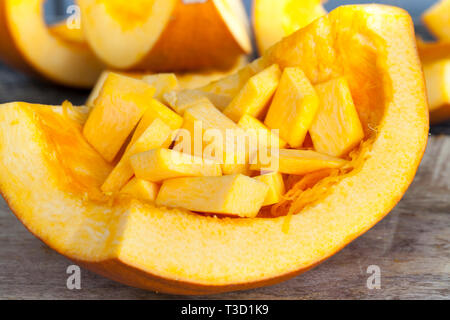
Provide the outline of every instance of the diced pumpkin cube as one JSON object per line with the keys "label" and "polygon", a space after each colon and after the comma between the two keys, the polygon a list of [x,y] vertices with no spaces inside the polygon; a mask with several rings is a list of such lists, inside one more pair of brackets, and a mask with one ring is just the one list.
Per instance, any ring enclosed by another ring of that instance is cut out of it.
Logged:
{"label": "diced pumpkin cube", "polygon": [[424,71],[427,84],[429,105],[430,107],[430,111],[433,111],[445,105],[450,104],[450,59],[445,59],[436,62],[424,65]]}
{"label": "diced pumpkin cube", "polygon": [[[177,114],[169,108],[157,100],[153,98],[149,103],[149,107],[142,117],[134,133],[128,148],[132,146],[133,144],[142,134],[154,121],[156,119],[160,119],[174,131],[182,127],[183,122],[183,118]],[[173,137],[168,137],[169,141],[168,142],[170,146]]]}
{"label": "diced pumpkin cube", "polygon": [[260,58],[247,65],[237,72],[200,88],[177,91],[170,92],[164,95],[165,101],[175,110],[182,115],[192,104],[200,101],[201,99],[206,98],[210,100],[216,108],[222,111],[230,104],[233,99],[239,92],[249,79],[257,73],[261,71],[266,67],[266,63],[264,59]]}
{"label": "diced pumpkin cube", "polygon": [[273,146],[279,148],[284,148],[287,144],[286,142],[273,132],[260,121],[257,119],[249,115],[244,115],[238,123],[238,126],[245,130],[247,134],[256,135],[257,143],[258,146],[265,146],[267,149]]}
{"label": "diced pumpkin cube", "polygon": [[360,143],[364,137],[364,132],[357,111],[353,102],[352,96],[346,79],[342,77],[317,85],[315,88],[320,100],[319,109],[310,130],[311,137],[316,151],[338,157],[344,156]]}
{"label": "diced pumpkin cube", "polygon": [[239,173],[248,174],[248,158],[246,136],[244,131],[235,123],[223,114],[208,101],[201,102],[186,111],[184,115],[184,123],[177,140],[174,149],[178,151],[182,151],[200,157],[213,159],[217,162],[223,163],[222,170],[225,175]]}
{"label": "diced pumpkin cube", "polygon": [[172,73],[161,73],[159,74],[149,75],[142,77],[142,80],[150,85],[156,89],[154,97],[160,101],[163,101],[163,95],[174,90],[178,89],[178,81],[176,75]]}
{"label": "diced pumpkin cube", "polygon": [[211,176],[221,176],[222,173],[220,164],[208,159],[204,159],[187,154],[168,149],[158,148],[149,151],[137,154],[131,157],[131,163],[136,177],[147,181],[158,182],[168,179],[180,177]]}
{"label": "diced pumpkin cube", "polygon": [[173,179],[164,181],[157,198],[156,203],[159,205],[178,208],[182,208],[193,211],[220,214],[250,218],[256,217],[265,200],[269,187],[264,183],[243,175],[231,175],[219,177],[206,177],[184,178]]}
{"label": "diced pumpkin cube", "polygon": [[248,64],[237,72],[217,81],[215,81],[201,88],[202,91],[224,97],[221,101],[226,102],[225,96],[229,102],[223,105],[214,104],[219,110],[223,111],[240,91],[245,85],[251,77],[262,71],[269,66],[264,58],[260,58]]}
{"label": "diced pumpkin cube", "polygon": [[271,154],[270,161],[266,161],[266,159],[257,158],[252,160],[251,165],[251,170],[259,170],[267,172],[277,172],[296,175],[303,175],[323,169],[338,168],[344,166],[347,162],[345,160],[309,150],[285,149],[280,149],[277,154]]}
{"label": "diced pumpkin cube", "polygon": [[247,160],[247,162],[243,164],[233,163],[226,163],[222,165],[222,171],[224,175],[228,175],[241,174],[248,176],[250,176],[252,172],[251,173],[250,167]]}
{"label": "diced pumpkin cube", "polygon": [[[257,147],[257,135],[254,138],[241,128],[237,127],[237,129],[228,130],[225,134],[223,150],[224,150],[223,157],[224,155],[222,170],[224,175],[242,174],[246,175],[250,175],[251,173],[249,165],[249,160],[252,152],[254,152]],[[205,148],[204,156],[208,157],[209,152]]]}
{"label": "diced pumpkin cube", "polygon": [[96,99],[99,95],[107,78],[110,73],[109,71],[103,71],[99,77],[88,98],[85,104],[86,106],[90,107],[94,107],[94,104]]}
{"label": "diced pumpkin cube", "polygon": [[264,123],[270,128],[280,130],[280,137],[284,139],[292,148],[298,148],[302,146],[307,133],[311,126],[316,115],[319,105],[319,99],[315,90],[306,76],[300,68],[285,68],[278,88],[268,112]]}
{"label": "diced pumpkin cube", "polygon": [[109,74],[114,73],[118,75],[130,77],[135,79],[140,80],[141,78],[144,74],[135,72],[111,71],[103,71],[97,80],[97,81],[90,94],[85,104],[85,105],[89,107],[93,107],[95,103],[95,101],[99,95],[107,78],[108,78]]}
{"label": "diced pumpkin cube", "polygon": [[142,81],[112,73],[110,72],[99,95],[84,127],[83,133],[88,142],[109,162],[113,161],[128,137],[135,127],[147,109],[155,91],[154,88]]}
{"label": "diced pumpkin cube", "polygon": [[269,186],[269,190],[264,202],[263,206],[273,205],[281,201],[282,197],[286,192],[283,178],[282,173],[276,172],[274,173],[269,173],[255,177],[253,178],[257,180],[263,182]]}
{"label": "diced pumpkin cube", "polygon": [[[176,143],[174,149],[180,151],[182,150],[187,153],[202,157],[204,148],[207,147],[210,139],[204,134],[209,130],[216,130],[221,136],[223,145],[217,143],[221,141],[214,141],[214,145],[213,150],[223,146],[222,152],[224,153],[226,133],[227,130],[237,130],[238,126],[231,120],[224,115],[210,102],[207,100],[198,103],[186,111],[184,115],[184,122],[182,127],[185,131],[181,131]],[[185,141],[184,133],[189,134],[190,141]]]}
{"label": "diced pumpkin cube", "polygon": [[101,188],[104,193],[113,193],[119,191],[132,177],[134,173],[130,161],[130,157],[136,154],[149,150],[161,147],[167,147],[171,144],[169,139],[174,131],[161,120],[157,118],[153,122],[127,150],[119,162],[110,174],[104,183]]}
{"label": "diced pumpkin cube", "polygon": [[[245,155],[246,163],[245,165],[239,164],[240,159],[236,156],[235,164],[231,163],[223,166],[223,170],[224,174],[234,174],[239,173],[247,175],[251,173],[249,162],[250,158],[259,150],[265,150],[268,148],[281,148],[286,146],[286,142],[279,138],[279,136],[270,130],[259,120],[249,115],[244,115],[239,122],[238,126],[243,129],[245,135],[246,143]],[[237,154],[243,151],[236,148]]]}
{"label": "diced pumpkin cube", "polygon": [[95,101],[99,95],[107,78],[108,78],[109,74],[114,73],[118,75],[129,77],[137,80],[141,80],[142,78],[148,74],[140,72],[122,71],[109,71],[105,70],[100,75],[87,100],[84,104],[89,107],[93,107],[95,103]]}
{"label": "diced pumpkin cube", "polygon": [[159,190],[159,185],[155,183],[147,181],[140,179],[134,178],[128,182],[122,189],[119,193],[129,195],[138,199],[146,201],[155,201]]}
{"label": "diced pumpkin cube", "polygon": [[168,93],[163,96],[165,100],[178,114],[183,115],[185,111],[196,104],[201,102],[210,101],[216,107],[221,110],[226,107],[219,107],[228,105],[231,100],[226,96],[207,92],[197,89],[191,90],[179,91],[173,91]]}
{"label": "diced pumpkin cube", "polygon": [[450,0],[441,0],[436,3],[424,13],[423,18],[424,23],[429,29],[438,39],[448,41],[450,40]]}
{"label": "diced pumpkin cube", "polygon": [[248,114],[257,118],[264,116],[270,101],[277,88],[281,74],[280,68],[277,65],[273,65],[250,78],[246,84],[228,106],[224,109],[223,113],[237,123],[244,114]]}

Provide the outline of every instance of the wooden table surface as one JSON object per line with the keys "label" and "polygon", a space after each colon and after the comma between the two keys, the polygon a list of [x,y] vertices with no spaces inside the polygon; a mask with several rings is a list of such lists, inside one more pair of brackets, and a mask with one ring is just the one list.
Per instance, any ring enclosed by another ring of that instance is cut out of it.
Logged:
{"label": "wooden table surface", "polygon": [[[450,124],[434,127],[426,154],[415,181],[401,202],[386,218],[371,230],[317,268],[288,281],[274,286],[247,291],[230,293],[208,297],[214,299],[450,299]],[[81,290],[70,291],[66,286],[67,275],[65,270],[73,263],[49,248],[29,233],[10,211],[2,198],[0,204],[0,299],[171,299],[180,297],[158,294],[128,287],[101,277],[86,270],[82,270]],[[57,87],[26,77],[0,65],[0,103],[17,100],[40,103],[57,104],[68,98],[78,104],[82,103],[88,92]],[[381,271],[381,289],[369,290],[366,285],[368,277],[367,268],[372,265],[379,266]]]}

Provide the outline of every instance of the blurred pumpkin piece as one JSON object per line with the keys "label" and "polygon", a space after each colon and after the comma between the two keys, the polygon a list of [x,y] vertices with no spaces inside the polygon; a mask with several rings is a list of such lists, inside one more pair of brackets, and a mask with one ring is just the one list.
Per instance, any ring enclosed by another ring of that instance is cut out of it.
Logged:
{"label": "blurred pumpkin piece", "polygon": [[253,25],[259,52],[262,54],[273,45],[285,37],[304,27],[318,18],[327,13],[322,4],[323,0],[254,0],[253,5]]}
{"label": "blurred pumpkin piece", "polygon": [[24,71],[42,76],[56,83],[68,86],[84,88],[92,87],[99,76],[104,66],[96,57],[82,37],[81,30],[73,30],[68,28],[62,23],[49,28],[44,19],[44,0],[25,0],[21,1],[9,0],[2,0],[0,4],[0,58],[5,62]]}
{"label": "blurred pumpkin piece", "polygon": [[240,0],[185,1],[181,0],[136,0],[132,1],[114,0],[77,0],[81,10],[86,39],[101,60],[114,69],[132,69],[151,70],[156,72],[171,71],[185,71],[216,68],[225,70],[231,68],[238,60],[243,53],[247,54],[251,52],[251,44],[249,34],[248,23],[244,8]]}

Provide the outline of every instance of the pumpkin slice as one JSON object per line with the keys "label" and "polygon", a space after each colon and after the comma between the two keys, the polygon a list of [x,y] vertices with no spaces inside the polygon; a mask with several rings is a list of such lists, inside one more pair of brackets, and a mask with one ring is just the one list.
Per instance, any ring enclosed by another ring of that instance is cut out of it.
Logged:
{"label": "pumpkin slice", "polygon": [[163,95],[168,92],[178,89],[178,81],[176,75],[172,73],[159,73],[161,74],[149,75],[145,76],[141,79],[152,86],[156,89],[155,94],[155,98],[159,100],[159,101],[163,101]]}
{"label": "pumpkin slice", "polygon": [[308,79],[300,68],[286,68],[283,73],[280,84],[269,110],[264,123],[270,128],[280,130],[279,135],[288,142],[291,147],[297,148],[302,146],[308,131],[311,127],[319,107],[319,99],[315,90]]}
{"label": "pumpkin slice", "polygon": [[[428,110],[424,79],[416,49],[411,18],[404,10],[386,6],[370,5],[341,7],[290,36],[267,52],[265,57],[270,65],[277,63],[283,71],[287,67],[300,67],[314,86],[345,75],[366,135],[364,143],[351,154],[353,158],[343,175],[321,176],[318,190],[313,184],[302,198],[302,205],[295,205],[290,219],[285,218],[290,206],[276,211],[282,216],[273,218],[219,218],[193,213],[185,209],[169,209],[134,199],[120,199],[112,205],[111,199],[100,192],[100,187],[112,168],[83,138],[80,124],[48,107],[17,103],[3,105],[0,109],[0,190],[12,210],[29,230],[51,247],[81,265],[113,279],[137,287],[175,294],[207,294],[270,285],[310,269],[334,254],[382,219],[399,201],[413,179],[426,146],[428,135]],[[237,197],[229,204],[232,209],[256,205],[248,200],[248,195],[253,195],[254,187],[236,191]],[[209,206],[222,207],[215,198]],[[244,183],[260,187],[251,180],[247,177]],[[216,177],[182,179],[220,179]],[[207,190],[204,183],[201,192]],[[187,201],[194,201],[192,195]]]}
{"label": "pumpkin slice", "polygon": [[103,71],[98,78],[88,98],[85,103],[85,105],[89,107],[93,107],[95,103],[95,101],[99,95],[107,78],[110,73],[110,71]]}
{"label": "pumpkin slice", "polygon": [[[184,115],[184,122],[182,128],[185,131],[180,131],[174,149],[198,156],[203,157],[204,149],[209,146],[211,150],[210,155],[214,156],[215,150],[218,154],[216,158],[220,161],[226,157],[226,148],[227,144],[234,146],[234,141],[228,141],[235,138],[233,133],[239,128],[235,123],[224,115],[207,100],[200,102],[186,111]],[[210,134],[217,132],[220,136],[218,141],[213,140],[214,136],[204,135],[208,130]],[[227,129],[229,134],[227,139]]]}
{"label": "pumpkin slice", "polygon": [[438,39],[445,40],[450,40],[450,0],[440,0],[424,13],[423,17],[423,21],[428,28]]}
{"label": "pumpkin slice", "polygon": [[285,193],[285,186],[282,174],[278,172],[270,173],[258,176],[253,178],[264,183],[269,186],[269,189],[266,197],[264,201],[263,206],[273,205],[274,204],[279,203]]}
{"label": "pumpkin slice", "polygon": [[213,82],[207,85],[198,88],[183,90],[179,92],[174,91],[165,95],[165,100],[174,110],[178,110],[181,115],[188,107],[186,104],[191,104],[200,100],[205,97],[209,99],[219,110],[223,111],[244,86],[250,78],[268,67],[264,58],[260,58],[247,65],[234,74],[227,76],[222,79]]}
{"label": "pumpkin slice", "polygon": [[[162,120],[173,132],[182,127],[183,122],[183,118],[181,117],[163,104],[153,98],[149,103],[148,107],[146,111],[143,115],[138,125],[135,130],[129,145],[128,148],[134,144],[154,121],[158,119]],[[174,137],[169,136],[167,141],[166,141],[165,145],[169,146],[172,142]]]}
{"label": "pumpkin slice", "polygon": [[439,60],[433,63],[424,64],[424,71],[427,84],[429,104],[430,104],[430,116],[432,123],[438,123],[450,119],[450,59],[445,59],[443,60]]}
{"label": "pumpkin slice", "polygon": [[39,75],[59,84],[76,87],[87,88],[92,86],[99,76],[104,66],[94,55],[86,43],[81,43],[67,39],[67,35],[62,37],[55,33],[55,26],[52,31],[47,27],[43,15],[44,0],[27,0],[21,1],[5,0],[0,2],[0,58],[5,62],[13,66],[28,72]]}
{"label": "pumpkin slice", "polygon": [[83,130],[84,135],[89,143],[109,162],[113,161],[125,142],[127,138],[135,127],[147,109],[155,91],[154,88],[142,81],[112,73],[108,75],[98,98],[96,99],[94,108],[90,114]]}
{"label": "pumpkin slice", "polygon": [[248,174],[248,164],[247,137],[244,131],[239,128],[234,122],[223,114],[208,101],[201,101],[196,105],[187,110],[184,115],[184,123],[175,144],[174,149],[188,153],[200,157],[212,159],[222,164],[222,168],[223,174],[227,175],[240,173],[244,174]]}
{"label": "pumpkin slice", "polygon": [[[180,0],[137,0],[130,2],[118,0],[78,0],[81,10],[86,39],[99,57],[109,65],[118,69],[140,69],[156,71],[180,71],[216,68],[229,69],[234,65],[243,53],[250,53],[251,47],[245,12],[241,2],[236,0],[218,0],[195,2],[188,2]],[[195,34],[195,37],[185,36]]]}
{"label": "pumpkin slice", "polygon": [[156,200],[157,195],[159,191],[159,187],[158,184],[143,180],[134,178],[128,182],[120,191],[121,194],[132,196],[134,198],[139,199],[144,201],[148,201],[152,202]]}
{"label": "pumpkin slice", "polygon": [[[147,73],[131,72],[126,72],[114,71],[114,73],[121,75],[130,77],[142,80],[148,84],[155,88],[155,92],[154,97],[162,102],[164,100],[163,95],[173,90],[178,89],[178,80],[175,74],[171,73],[151,74]],[[113,71],[104,71],[100,76],[91,92],[86,103],[87,106],[93,106],[95,100],[98,96],[108,76]]]}
{"label": "pumpkin slice", "polygon": [[162,148],[158,148],[137,154],[131,157],[131,164],[135,174],[138,178],[154,182],[160,182],[167,179],[182,177],[211,176],[222,176],[221,165],[211,160],[189,155],[185,153],[181,153],[176,151]]}
{"label": "pumpkin slice", "polygon": [[217,213],[246,218],[252,218],[256,216],[262,206],[268,192],[269,186],[262,182],[243,175],[230,175],[221,177],[201,177],[173,179],[164,181],[156,201],[158,205],[183,208],[194,211],[210,213]]}
{"label": "pumpkin slice", "polygon": [[278,65],[275,64],[270,67],[250,78],[243,88],[227,107],[223,111],[224,114],[237,123],[243,115],[248,114],[257,118],[264,116],[269,102],[276,90],[280,79],[281,73]]}
{"label": "pumpkin slice", "polygon": [[304,175],[312,172],[319,171],[324,169],[339,168],[343,167],[348,162],[342,159],[337,158],[309,150],[283,149],[271,154],[268,158],[257,157],[251,161],[251,170],[255,170],[279,172],[287,174],[298,175]]}
{"label": "pumpkin slice", "polygon": [[265,126],[262,122],[255,118],[249,115],[244,115],[238,123],[238,126],[245,130],[250,135],[254,135],[256,138],[256,143],[258,148],[264,147],[269,148],[273,147],[276,148],[284,148],[287,144],[284,140],[279,137],[274,131]]}
{"label": "pumpkin slice", "polygon": [[261,54],[283,38],[304,27],[316,19],[327,13],[322,5],[322,0],[269,0],[255,0],[253,3],[253,23],[257,45]]}
{"label": "pumpkin slice", "polygon": [[178,114],[183,115],[186,110],[198,104],[203,103],[209,103],[210,96],[199,90],[189,90],[184,92],[179,93],[172,91],[164,95],[165,100]]}
{"label": "pumpkin slice", "polygon": [[[236,141],[239,137],[241,141],[245,138],[245,142],[238,141],[245,146],[245,150],[236,142],[236,152],[238,156],[235,157],[235,161],[224,165],[223,171],[229,174],[242,173],[240,174],[251,175],[250,165],[250,161],[254,156],[259,156],[259,152],[263,153],[263,156],[267,156],[272,148],[278,149],[284,147],[288,144],[278,136],[280,130],[271,130],[264,125],[261,121],[249,115],[244,115],[237,125],[244,130],[244,135],[236,137]],[[245,164],[241,163],[245,160]]]}
{"label": "pumpkin slice", "polygon": [[104,193],[111,193],[118,192],[133,176],[134,172],[130,162],[130,159],[133,155],[159,147],[169,147],[171,143],[170,137],[171,138],[173,130],[163,121],[157,118],[153,121],[135,141],[131,141],[129,147],[124,154],[121,159],[110,174],[101,188]]}
{"label": "pumpkin slice", "polygon": [[346,79],[344,78],[337,78],[316,86],[316,91],[319,97],[320,103],[319,109],[310,129],[311,136],[315,149],[320,152],[339,157],[345,155],[361,142],[364,137],[364,132]]}

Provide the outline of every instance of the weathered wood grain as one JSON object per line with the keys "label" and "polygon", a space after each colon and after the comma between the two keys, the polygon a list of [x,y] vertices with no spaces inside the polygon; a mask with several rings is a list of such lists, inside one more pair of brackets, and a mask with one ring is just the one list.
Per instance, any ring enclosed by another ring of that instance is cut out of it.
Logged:
{"label": "weathered wood grain", "polygon": [[[430,140],[426,155],[414,182],[404,198],[388,217],[336,255],[315,269],[286,282],[269,287],[208,297],[214,299],[407,299],[450,299],[450,135],[433,135]],[[177,297],[158,294],[124,286],[96,275],[86,270],[82,270],[82,290],[72,292],[66,288],[66,268],[73,263],[57,254],[31,235],[13,215],[3,200],[0,200],[0,299],[172,299]],[[42,103],[57,104],[69,97],[74,103],[81,104],[86,97],[86,92],[50,86],[6,69],[0,65],[0,103],[15,100],[22,100]],[[380,290],[370,290],[366,288],[367,268],[371,265],[380,266],[382,275]],[[434,134],[449,133],[449,124],[433,128]]]}
{"label": "weathered wood grain", "polygon": [[[450,163],[450,136],[431,137],[427,153],[418,175],[412,186],[402,201],[389,216],[370,231],[319,267],[303,275],[275,286],[248,291],[218,295],[209,298],[246,299],[405,299],[450,299]],[[176,297],[157,294],[127,287],[96,275],[86,270],[82,270],[82,291],[71,291],[66,288],[66,268],[71,265],[70,261],[54,252],[30,234],[12,214],[2,199],[0,205],[0,299],[151,299],[170,299]],[[366,286],[368,275],[366,271],[369,265],[377,265],[382,269],[381,290],[368,290]]]}

